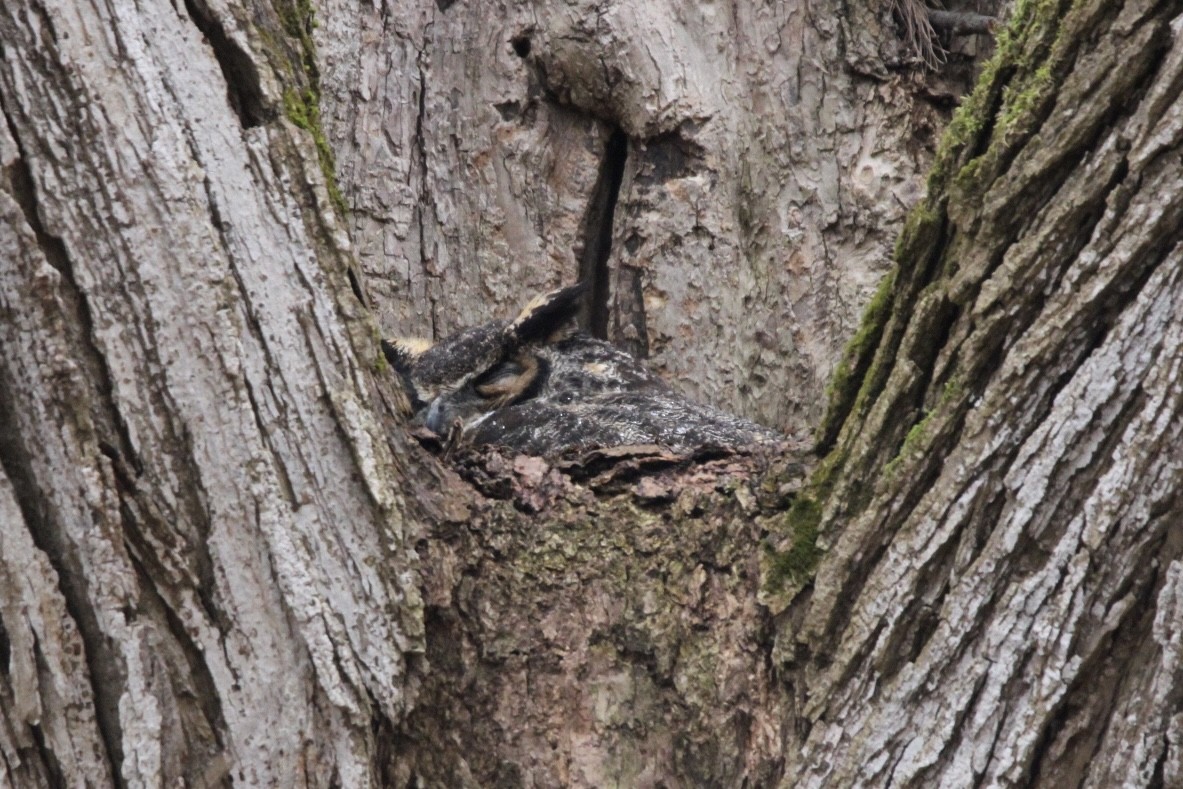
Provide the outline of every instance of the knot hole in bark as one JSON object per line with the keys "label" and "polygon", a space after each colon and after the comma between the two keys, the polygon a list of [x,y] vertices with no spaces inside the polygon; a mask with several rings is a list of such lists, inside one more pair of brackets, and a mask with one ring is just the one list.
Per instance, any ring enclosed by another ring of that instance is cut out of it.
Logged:
{"label": "knot hole in bark", "polygon": [[514,37],[511,41],[511,45],[516,55],[521,58],[525,59],[530,55],[532,47],[530,38],[527,34],[523,34]]}

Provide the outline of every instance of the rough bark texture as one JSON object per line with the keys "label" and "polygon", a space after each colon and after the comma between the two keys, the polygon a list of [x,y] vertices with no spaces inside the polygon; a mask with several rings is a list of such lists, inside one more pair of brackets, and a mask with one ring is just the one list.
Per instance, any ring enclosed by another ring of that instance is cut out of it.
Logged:
{"label": "rough bark texture", "polygon": [[[423,557],[437,584],[428,597],[434,676],[425,689],[426,704],[408,720],[407,760],[427,783],[497,785],[948,785],[1172,785],[1180,780],[1180,600],[1183,542],[1170,528],[1180,516],[1180,348],[1183,101],[1183,7],[1174,2],[1020,4],[999,55],[951,131],[930,182],[931,196],[913,217],[898,250],[899,266],[856,341],[825,432],[828,455],[785,516],[779,503],[734,514],[761,486],[719,484],[709,496],[693,486],[661,507],[662,484],[645,484],[585,511],[583,488],[561,495],[563,474],[525,465],[492,469],[499,485],[537,520],[478,520],[478,529],[440,533]],[[758,580],[731,543],[780,542]],[[825,554],[813,573],[799,540],[816,532]],[[528,476],[530,494],[511,493]]]}
{"label": "rough bark texture", "polygon": [[[599,284],[587,323],[643,350],[697,393],[788,428],[819,412],[819,382],[889,243],[915,182],[911,92],[883,69],[881,19],[869,4],[580,4],[501,8],[447,2],[390,8],[326,2],[314,27],[307,3],[197,0],[173,7],[46,0],[0,6],[0,690],[0,776],[13,785],[836,785],[1174,785],[1181,782],[1183,542],[1178,533],[1182,460],[1183,3],[1159,0],[1025,0],[938,156],[926,200],[905,229],[890,277],[836,374],[820,465],[801,486],[798,454],[681,459],[633,450],[562,462],[475,454],[437,463],[397,427],[398,393],[379,356],[364,290],[368,278],[387,328],[441,332],[506,310],[528,291],[583,272]],[[364,271],[355,270],[339,210],[348,204]]]}
{"label": "rough bark texture", "polygon": [[441,525],[423,545],[430,673],[399,742],[396,776],[414,775],[420,786],[705,786],[772,785],[781,773],[782,691],[769,658],[772,619],[758,601],[762,552],[754,549],[773,526],[802,475],[799,449],[785,454],[680,460],[661,453],[606,453],[583,462],[551,463],[535,458],[467,457],[460,469],[490,499],[468,523]]}
{"label": "rough bark texture", "polygon": [[779,634],[805,688],[799,740],[786,748],[786,785],[1175,785],[1181,780],[1179,620],[1183,545],[1179,532],[1183,413],[1179,350],[1183,304],[1183,175],[1179,155],[1183,134],[1183,5],[1135,0],[1128,2],[1022,2],[995,64],[955,122],[931,183],[932,195],[906,233],[882,339],[851,412],[828,463],[831,484],[820,529],[828,549],[811,594]]}
{"label": "rough bark texture", "polygon": [[[232,778],[251,785],[366,784],[374,763],[372,721],[400,719],[408,704],[406,653],[421,649],[419,594],[406,541],[404,495],[391,479],[391,443],[379,420],[388,411],[369,380],[377,352],[343,272],[348,243],[328,202],[312,140],[283,118],[276,76],[262,64],[287,58],[282,48],[261,49],[280,21],[266,3],[252,7],[254,28],[214,29],[204,3],[134,7],[70,1],[0,5],[0,100],[5,122],[0,125],[0,577],[0,774],[15,785],[200,785]],[[227,77],[252,61],[260,72],[239,74],[228,96]]]}
{"label": "rough bark texture", "polygon": [[327,0],[315,35],[323,61],[326,132],[337,153],[342,191],[350,205],[358,253],[381,325],[391,333],[438,337],[483,320],[514,313],[531,294],[583,277],[595,283],[585,325],[643,357],[697,398],[780,429],[804,435],[820,418],[825,381],[883,271],[905,212],[918,200],[942,111],[914,70],[887,71],[903,57],[888,4],[833,0],[781,3],[577,0],[540,3],[363,3]]}

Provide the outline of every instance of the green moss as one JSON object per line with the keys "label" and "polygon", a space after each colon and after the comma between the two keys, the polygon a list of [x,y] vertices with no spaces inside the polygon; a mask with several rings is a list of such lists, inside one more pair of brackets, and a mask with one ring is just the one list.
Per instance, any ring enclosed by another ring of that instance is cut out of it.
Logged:
{"label": "green moss", "polygon": [[885,276],[865,309],[859,328],[846,346],[841,359],[826,388],[827,411],[818,433],[819,445],[826,447],[832,444],[855,399],[863,375],[869,366],[889,316],[896,274],[894,270]]}
{"label": "green moss", "polygon": [[321,170],[324,175],[328,194],[336,209],[344,216],[347,212],[347,206],[336,182],[334,156],[322,129],[319,105],[319,96],[315,89],[310,88],[302,91],[289,88],[284,91],[284,102],[285,114],[294,125],[309,132],[312,136],[317,149]]}
{"label": "green moss", "polygon": [[391,370],[391,366],[383,350],[382,341],[382,333],[372,315],[367,315],[365,321],[366,328],[368,329],[368,338],[372,348],[377,349],[373,364],[373,368],[376,373],[383,374],[388,374]]}
{"label": "green moss", "polygon": [[889,478],[895,476],[904,460],[929,438],[929,428],[935,415],[945,411],[964,394],[964,388],[960,376],[954,374],[943,386],[941,396],[936,406],[931,410],[925,410],[920,419],[909,430],[898,452],[884,467],[884,474]]}
{"label": "green moss", "polygon": [[[849,445],[836,443],[844,424],[862,418],[881,391],[893,364],[891,348],[879,350],[894,312],[913,310],[924,303],[925,291],[944,291],[948,269],[932,266],[948,219],[947,209],[953,188],[972,193],[984,191],[1006,165],[1008,155],[1046,111],[1065,58],[1061,37],[1067,15],[1085,0],[1018,0],[1007,26],[998,37],[995,54],[985,66],[973,92],[962,102],[942,137],[928,180],[928,197],[911,212],[895,248],[896,269],[882,284],[866,309],[858,331],[849,342],[827,388],[827,413],[819,429],[819,448],[830,451],[786,514],[785,527],[793,542],[785,552],[770,552],[765,588],[777,595],[809,581],[821,556],[816,540],[836,481],[852,462]],[[905,460],[933,438],[937,417],[964,400],[964,386],[955,375],[945,383],[937,403],[921,412],[882,473],[898,474]],[[871,498],[871,484],[843,486],[847,499],[840,502],[842,513],[857,513]],[[855,472],[874,476],[872,468]]]}
{"label": "green moss", "polygon": [[940,406],[944,407],[961,398],[965,392],[965,388],[962,379],[960,375],[954,374],[946,382],[942,390],[940,402]]}
{"label": "green moss", "polygon": [[898,265],[908,262],[920,251],[935,241],[940,222],[944,219],[944,214],[930,199],[919,203],[909,214],[893,251],[893,257]]}
{"label": "green moss", "polygon": [[781,590],[788,586],[801,586],[812,577],[822,553],[816,544],[822,513],[821,504],[811,496],[802,494],[797,497],[786,516],[787,531],[792,535],[792,546],[786,551],[771,556],[771,568],[766,579],[766,584],[770,589]]}
{"label": "green moss", "polygon": [[904,266],[925,259],[938,241],[944,212],[927,199],[910,212],[897,243],[895,253],[896,269],[884,279],[866,309],[859,329],[848,345],[827,389],[827,411],[819,432],[819,446],[826,450],[836,440],[843,423],[852,416],[861,416],[872,399],[880,391],[888,366],[892,361],[890,354],[876,354],[892,312],[900,298],[898,285]]}
{"label": "green moss", "polygon": [[910,455],[926,437],[929,425],[934,412],[924,411],[921,419],[910,428],[898,452],[884,467],[884,475],[890,478],[895,477],[904,459]]}
{"label": "green moss", "polygon": [[986,65],[974,89],[957,108],[939,143],[932,168],[927,178],[927,191],[930,196],[942,194],[951,174],[964,151],[977,148],[979,138],[988,125],[990,113],[998,91],[999,55],[997,49],[995,55]]}
{"label": "green moss", "polygon": [[877,396],[891,361],[890,354],[874,355],[894,307],[916,303],[909,295],[926,285],[909,279],[915,268],[931,259],[946,219],[945,203],[951,184],[964,192],[981,192],[989,186],[1005,158],[1005,149],[1019,142],[1051,98],[1056,79],[1055,37],[1070,4],[1069,0],[1019,0],[1007,27],[999,35],[995,54],[986,65],[974,89],[957,110],[940,142],[928,183],[928,197],[910,213],[893,252],[899,275],[886,281],[866,310],[862,324],[848,345],[827,387],[827,411],[818,432],[819,446],[827,449],[836,441],[844,421],[863,414],[871,400]]}
{"label": "green moss", "polygon": [[999,114],[995,135],[1004,141],[1032,115],[1050,95],[1054,84],[1053,74],[1050,64],[1045,63],[1027,76],[1018,84],[1010,84],[1003,91],[1003,107]]}
{"label": "green moss", "polygon": [[1006,27],[997,36],[994,56],[986,63],[972,93],[961,103],[942,138],[928,181],[929,195],[942,194],[951,179],[955,178],[961,188],[984,187],[989,183],[978,183],[980,177],[990,172],[976,160],[986,157],[997,160],[1002,151],[1017,143],[1030,121],[1042,111],[1056,81],[1055,69],[1060,59],[1054,52],[1062,21],[1074,4],[1068,0],[1018,0]]}
{"label": "green moss", "polygon": [[283,98],[285,114],[294,125],[309,132],[314,140],[330,200],[342,216],[347,215],[347,205],[337,185],[334,156],[323,130],[320,107],[319,73],[312,31],[316,28],[313,5],[310,0],[272,0],[285,33],[298,44],[301,74],[293,75],[293,79],[300,87],[289,87],[284,90]]}

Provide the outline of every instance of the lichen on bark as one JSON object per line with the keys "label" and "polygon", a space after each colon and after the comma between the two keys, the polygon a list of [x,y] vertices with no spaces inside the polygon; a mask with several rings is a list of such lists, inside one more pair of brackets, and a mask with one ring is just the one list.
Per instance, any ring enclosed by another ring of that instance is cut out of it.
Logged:
{"label": "lichen on bark", "polygon": [[801,460],[770,453],[682,458],[646,450],[635,456],[619,451],[564,461],[506,457],[487,449],[454,458],[461,472],[489,496],[471,521],[438,525],[422,548],[427,577],[428,659],[433,666],[400,742],[397,776],[444,785],[637,785],[649,781],[769,785],[777,774],[775,743],[782,723],[771,713],[779,696],[762,651],[771,621],[759,603],[759,544],[788,502],[803,471]]}

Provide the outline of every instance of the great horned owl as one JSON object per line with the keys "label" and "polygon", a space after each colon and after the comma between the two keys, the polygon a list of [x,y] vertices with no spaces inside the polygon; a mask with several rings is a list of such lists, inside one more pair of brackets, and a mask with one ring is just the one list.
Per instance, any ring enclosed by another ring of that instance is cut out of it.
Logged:
{"label": "great horned owl", "polygon": [[385,356],[405,382],[416,411],[414,421],[434,432],[476,445],[499,445],[527,454],[549,456],[568,450],[654,443],[680,453],[708,445],[733,448],[783,440],[779,434],[742,418],[687,400],[633,357],[605,342],[574,331],[572,325],[584,287],[577,285],[538,296],[512,321],[495,321],[457,333],[435,344],[404,340],[382,343]]}

